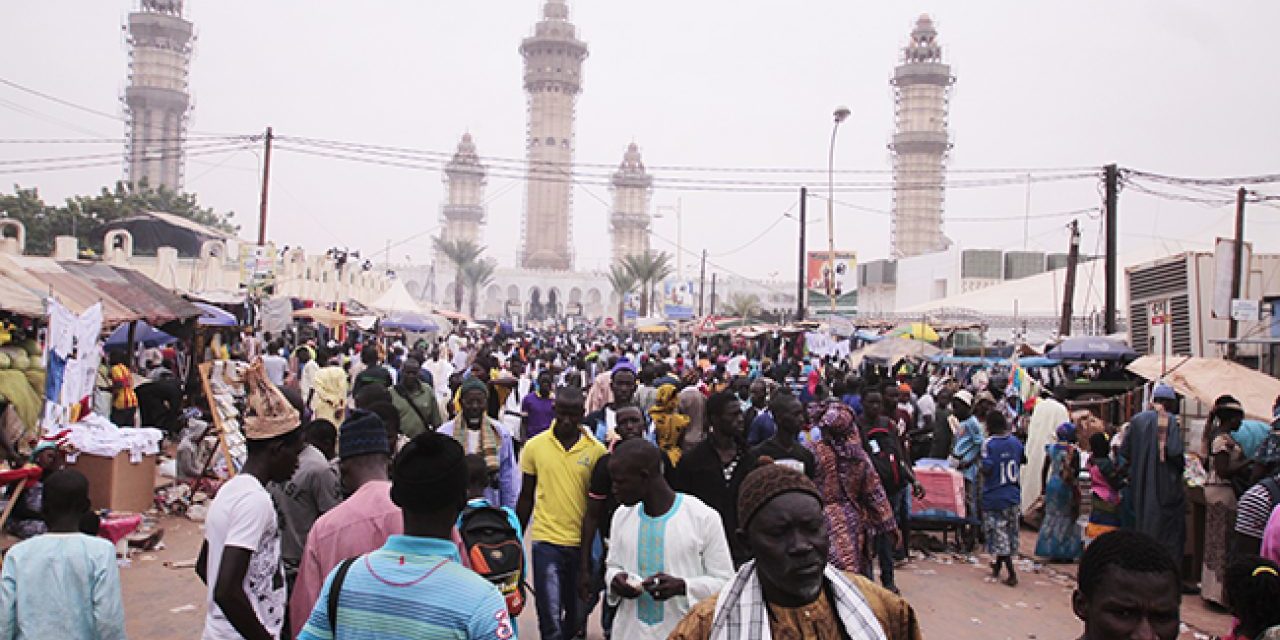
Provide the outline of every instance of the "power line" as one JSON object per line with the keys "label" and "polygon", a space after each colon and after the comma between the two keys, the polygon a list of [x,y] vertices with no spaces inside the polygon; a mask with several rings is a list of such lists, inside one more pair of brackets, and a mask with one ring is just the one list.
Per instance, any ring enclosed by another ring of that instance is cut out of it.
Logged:
{"label": "power line", "polygon": [[[654,187],[672,191],[696,191],[750,193],[791,193],[802,184],[748,180],[699,180],[654,178]],[[523,171],[516,167],[490,168],[488,175],[492,177],[544,182],[579,184],[603,187],[612,187],[608,175],[579,173],[557,166],[547,166]],[[439,160],[420,158],[379,157],[387,154],[362,155],[358,152],[343,153],[327,148],[309,148],[278,143],[278,149],[321,157],[425,171],[439,171],[447,164]],[[1025,175],[1012,177],[924,184],[895,185],[891,182],[865,183],[843,183],[837,186],[837,192],[876,192],[981,188],[1026,183]],[[1096,177],[1096,173],[1075,173],[1039,177],[1032,180],[1039,182],[1071,180]]]}
{"label": "power line", "polygon": [[83,106],[19,84],[4,78],[0,78],[0,83],[32,95],[75,109],[117,121],[125,121],[119,115],[111,114],[88,107]]}
{"label": "power line", "polygon": [[[315,138],[278,135],[276,139],[336,148],[393,154],[402,154],[412,157],[434,157],[451,160],[454,152],[427,150]],[[650,165],[646,168],[653,171],[684,172],[756,173],[784,173],[826,175],[828,168],[760,167],[727,167],[680,165]],[[1021,173],[1019,180],[1025,181],[1026,173],[1071,173],[1085,171],[1096,171],[1096,167],[1047,167],[1043,168],[993,168],[949,169],[950,173],[970,173],[979,174],[1002,173]],[[509,158],[497,156],[483,156],[480,161],[490,164],[508,164],[524,167],[528,162],[523,158]],[[893,169],[834,169],[836,174],[857,174],[876,175],[893,174]],[[618,163],[575,162],[573,166],[617,170]]]}
{"label": "power line", "polygon": [[1123,169],[1124,174],[1170,184],[1183,184],[1205,186],[1221,186],[1230,187],[1248,184],[1264,184],[1280,182],[1280,174],[1268,174],[1221,178],[1203,178],[1170,176],[1133,169]]}
{"label": "power line", "polygon": [[[0,168],[0,174],[13,174],[34,173],[99,167],[118,166],[123,162],[120,158],[113,160],[104,160],[75,163],[52,166],[21,167],[15,168]],[[188,152],[186,157],[197,157],[238,151],[249,147],[249,145],[236,146]]]}
{"label": "power line", "polygon": [[[35,165],[108,158],[119,158],[122,154],[118,152],[111,153],[89,154],[74,156],[47,157],[24,159],[14,159],[0,160],[0,165],[23,165],[30,164]],[[185,150],[192,151],[211,148],[235,146],[238,148],[243,143],[235,141],[222,141],[192,145],[181,145],[152,149],[145,149],[145,153],[139,151],[139,155],[149,155],[159,153],[161,157],[170,157],[181,154]],[[148,139],[147,143],[153,142]]]}

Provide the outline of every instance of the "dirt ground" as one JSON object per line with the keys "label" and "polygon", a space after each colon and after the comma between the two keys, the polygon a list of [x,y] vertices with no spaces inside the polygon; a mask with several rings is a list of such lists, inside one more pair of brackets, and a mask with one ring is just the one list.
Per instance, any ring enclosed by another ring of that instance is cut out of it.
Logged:
{"label": "dirt ground", "polygon": [[[926,638],[983,639],[1076,638],[1083,628],[1070,610],[1070,595],[1074,585],[1074,566],[1056,565],[1036,569],[1029,559],[1020,562],[1020,584],[1016,589],[987,581],[987,559],[978,556],[976,565],[960,555],[942,554],[916,559],[898,571],[898,584],[919,615]],[[121,571],[129,637],[141,639],[188,639],[200,636],[205,613],[205,589],[191,568],[172,568],[166,564],[194,562],[203,537],[200,525],[184,518],[163,518],[166,548],[155,552],[135,554]],[[1229,616],[1209,608],[1195,595],[1183,599],[1184,638],[1204,639],[1227,632]],[[536,617],[532,605],[519,618],[521,638],[538,639]],[[602,638],[597,615],[589,626],[589,639]],[[1023,549],[1034,545],[1034,534],[1024,533]]]}

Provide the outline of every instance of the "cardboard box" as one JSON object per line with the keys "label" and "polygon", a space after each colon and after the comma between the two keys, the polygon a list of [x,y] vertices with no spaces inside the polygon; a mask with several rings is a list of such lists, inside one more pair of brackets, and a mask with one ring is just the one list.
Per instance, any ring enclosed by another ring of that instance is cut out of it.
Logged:
{"label": "cardboard box", "polygon": [[158,464],[157,455],[145,455],[138,464],[130,463],[129,452],[123,452],[113,458],[84,454],[79,455],[75,463],[66,465],[84,474],[89,483],[89,497],[94,510],[105,509],[141,513],[152,507]]}

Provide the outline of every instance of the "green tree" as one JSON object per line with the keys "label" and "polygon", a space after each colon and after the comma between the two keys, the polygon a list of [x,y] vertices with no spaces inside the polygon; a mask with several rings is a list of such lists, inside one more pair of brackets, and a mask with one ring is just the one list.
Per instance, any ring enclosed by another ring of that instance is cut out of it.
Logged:
{"label": "green tree", "polygon": [[165,187],[151,188],[145,180],[137,184],[116,182],[113,188],[104,187],[98,194],[72,196],[60,207],[50,207],[41,201],[36,189],[24,189],[15,184],[13,196],[0,194],[0,215],[21,221],[27,231],[27,252],[35,254],[50,254],[56,235],[76,236],[81,247],[101,251],[102,225],[130,216],[149,211],[165,212],[233,235],[239,232],[239,226],[231,222],[234,212],[219,213],[210,208],[200,206],[194,194],[174,192]]}
{"label": "green tree", "polygon": [[730,298],[726,306],[725,310],[729,315],[739,317],[741,325],[746,325],[749,319],[760,311],[761,307],[761,301],[758,295],[754,294],[739,294],[735,293]]}
{"label": "green tree", "polygon": [[611,265],[608,278],[614,293],[618,298],[618,312],[616,318],[619,327],[624,324],[626,296],[636,288],[638,280],[621,262]]}
{"label": "green tree", "polygon": [[454,265],[455,270],[454,287],[454,297],[455,311],[461,312],[464,299],[464,272],[467,266],[477,260],[486,248],[472,241],[462,239],[446,240],[437,236],[433,241],[436,250],[447,260]]}
{"label": "green tree", "polygon": [[492,283],[497,266],[496,261],[488,258],[482,258],[473,261],[463,267],[462,275],[470,294],[469,299],[469,314],[472,318],[476,318],[478,298],[480,290]]}
{"label": "green tree", "polygon": [[655,286],[669,276],[673,271],[671,264],[671,256],[664,252],[655,253],[647,250],[646,253],[628,256],[623,259],[623,266],[638,282],[641,286],[641,306],[643,315],[647,317],[652,313],[651,303]]}

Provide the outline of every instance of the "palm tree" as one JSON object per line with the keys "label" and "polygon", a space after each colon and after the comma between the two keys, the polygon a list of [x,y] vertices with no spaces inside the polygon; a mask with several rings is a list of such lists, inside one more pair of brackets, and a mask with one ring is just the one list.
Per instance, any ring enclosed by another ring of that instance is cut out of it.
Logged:
{"label": "palm tree", "polygon": [[641,307],[645,317],[650,316],[654,287],[672,274],[671,256],[664,252],[655,253],[647,251],[642,254],[628,256],[623,259],[623,266],[637,281],[641,286]]}
{"label": "palm tree", "polygon": [[486,287],[494,281],[494,274],[497,265],[495,259],[483,258],[471,262],[463,267],[461,275],[470,291],[469,306],[469,313],[472,318],[476,317],[478,297],[480,289]]}
{"label": "palm tree", "polygon": [[486,248],[473,241],[464,239],[445,240],[441,237],[436,237],[433,242],[437,251],[455,267],[454,289],[454,297],[455,311],[461,312],[464,296],[463,273],[467,266],[476,261]]}
{"label": "palm tree", "polygon": [[749,317],[759,312],[761,305],[760,298],[755,294],[748,294],[744,295],[735,293],[730,298],[726,306],[726,310],[730,315],[740,317],[742,326],[748,322]]}
{"label": "palm tree", "polygon": [[621,262],[610,266],[608,279],[619,301],[617,319],[618,327],[624,324],[626,296],[632,292],[638,283],[637,278]]}

